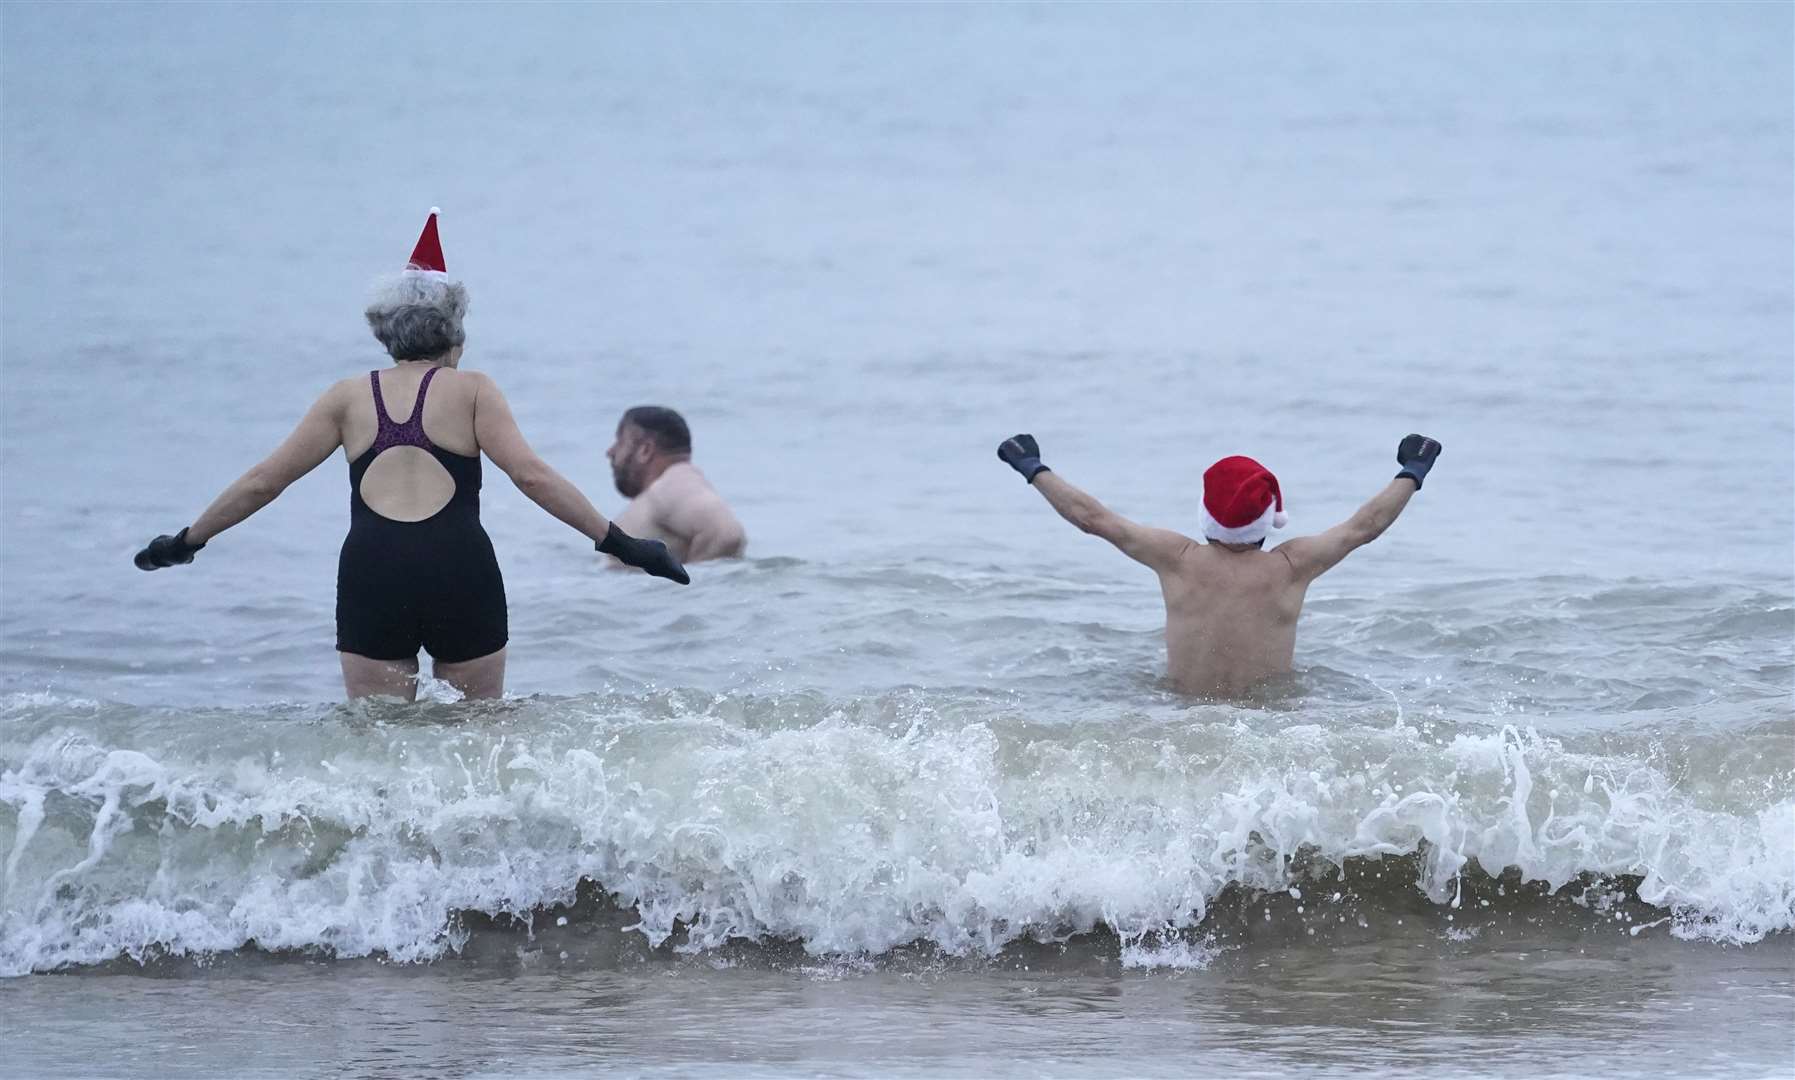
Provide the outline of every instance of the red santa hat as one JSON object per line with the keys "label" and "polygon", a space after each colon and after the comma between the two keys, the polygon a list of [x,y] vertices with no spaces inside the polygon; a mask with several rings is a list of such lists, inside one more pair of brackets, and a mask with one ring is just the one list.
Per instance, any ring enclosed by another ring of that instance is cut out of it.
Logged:
{"label": "red santa hat", "polygon": [[1287,523],[1278,482],[1274,475],[1257,461],[1245,456],[1231,456],[1219,460],[1204,473],[1203,530],[1206,538],[1222,542],[1250,544],[1263,540],[1272,528],[1283,528]]}
{"label": "red santa hat", "polygon": [[406,268],[408,270],[445,273],[446,269],[438,232],[437,218],[440,211],[436,206],[432,208]]}

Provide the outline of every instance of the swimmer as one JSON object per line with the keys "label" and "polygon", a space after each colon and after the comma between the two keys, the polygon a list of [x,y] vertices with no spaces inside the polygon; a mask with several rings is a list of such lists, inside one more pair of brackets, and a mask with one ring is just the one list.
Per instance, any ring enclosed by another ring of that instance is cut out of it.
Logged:
{"label": "swimmer", "polygon": [[634,534],[663,540],[682,563],[743,556],[747,540],[741,523],[691,459],[692,441],[687,423],[675,410],[657,406],[637,406],[625,412],[617,427],[614,442],[606,452],[618,492],[632,501],[618,517],[619,525]]}
{"label": "swimmer", "polygon": [[471,699],[502,696],[508,638],[508,608],[497,559],[478,516],[483,453],[535,503],[591,540],[598,550],[659,577],[687,584],[689,576],[661,542],[632,537],[597,511],[582,493],[530,449],[496,383],[483,373],[460,370],[468,290],[446,273],[433,209],[406,270],[381,284],[364,315],[393,366],[344,379],[324,392],[278,449],[230,485],[194,522],[173,535],[157,536],[134,559],[143,571],[190,563],[216,536],[257,512],[341,447],[349,467],[351,524],[338,561],[336,639],[347,696],[387,695],[415,700],[420,647],[433,658],[433,674]]}
{"label": "swimmer", "polygon": [[1377,538],[1394,522],[1421,484],[1441,451],[1439,442],[1411,433],[1398,444],[1396,478],[1343,523],[1316,535],[1293,538],[1266,552],[1263,545],[1270,531],[1287,523],[1276,477],[1251,458],[1236,456],[1220,459],[1204,473],[1203,511],[1204,543],[1170,530],[1141,525],[1120,516],[1043,465],[1035,438],[1021,433],[1001,443],[997,455],[1036,488],[1062,517],[1086,533],[1097,535],[1158,574],[1165,605],[1168,672],[1173,687],[1181,693],[1207,697],[1239,698],[1263,679],[1291,670],[1297,624],[1308,586],[1353,551]]}

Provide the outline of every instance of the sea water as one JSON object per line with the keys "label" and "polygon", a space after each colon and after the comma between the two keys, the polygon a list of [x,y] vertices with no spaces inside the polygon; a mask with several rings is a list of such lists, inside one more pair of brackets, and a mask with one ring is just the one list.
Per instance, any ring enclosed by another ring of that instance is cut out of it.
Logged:
{"label": "sea water", "polygon": [[[1787,1075],[1795,1010],[1795,398],[1791,15],[1787,6],[287,7],[11,5],[0,11],[0,331],[0,995],[9,1075],[1153,1074]],[[334,458],[186,566],[145,576],[128,561],[275,445],[326,384],[382,364],[358,314],[370,279],[400,263],[428,207],[440,204],[447,261],[474,296],[465,364],[497,379],[534,446],[610,513],[620,509],[602,453],[623,408],[653,401],[689,417],[698,462],[748,525],[749,558],[696,566],[690,588],[613,571],[489,467],[483,505],[511,597],[509,697],[470,704],[428,679],[419,705],[343,703],[332,645],[333,565],[346,521],[345,467]],[[1163,684],[1162,606],[1152,574],[1060,521],[992,452],[1026,429],[1058,473],[1139,521],[1194,532],[1203,467],[1225,453],[1253,453],[1281,476],[1295,535],[1335,524],[1388,481],[1402,434],[1428,432],[1446,451],[1400,522],[1310,590],[1292,676],[1242,704],[1183,700]]]}

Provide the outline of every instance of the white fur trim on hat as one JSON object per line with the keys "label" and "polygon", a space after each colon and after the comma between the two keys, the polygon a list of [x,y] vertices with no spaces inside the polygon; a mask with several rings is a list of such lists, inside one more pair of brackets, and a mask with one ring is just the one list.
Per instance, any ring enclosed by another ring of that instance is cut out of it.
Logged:
{"label": "white fur trim on hat", "polygon": [[1277,508],[1275,500],[1256,520],[1246,525],[1234,528],[1227,527],[1215,520],[1206,507],[1201,508],[1203,534],[1208,539],[1226,543],[1251,544],[1265,539],[1271,530],[1284,528],[1288,522],[1287,514]]}

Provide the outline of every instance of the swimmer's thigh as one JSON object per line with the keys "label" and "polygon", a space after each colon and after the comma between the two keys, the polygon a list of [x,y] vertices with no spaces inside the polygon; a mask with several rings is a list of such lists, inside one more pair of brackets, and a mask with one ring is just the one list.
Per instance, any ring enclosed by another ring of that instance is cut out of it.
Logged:
{"label": "swimmer's thigh", "polygon": [[415,656],[399,660],[377,659],[341,650],[339,654],[346,694],[350,699],[371,696],[395,697],[408,701],[416,700],[418,662]]}
{"label": "swimmer's thigh", "polygon": [[507,653],[502,646],[496,652],[470,660],[457,662],[437,661],[433,663],[433,676],[451,685],[467,699],[488,699],[502,697]]}

